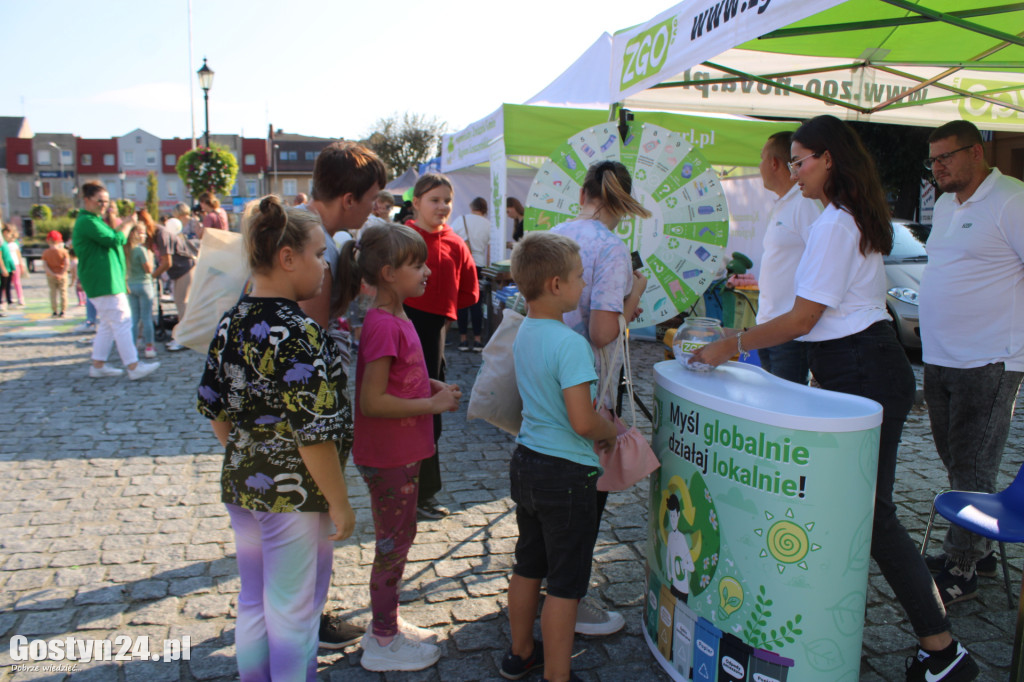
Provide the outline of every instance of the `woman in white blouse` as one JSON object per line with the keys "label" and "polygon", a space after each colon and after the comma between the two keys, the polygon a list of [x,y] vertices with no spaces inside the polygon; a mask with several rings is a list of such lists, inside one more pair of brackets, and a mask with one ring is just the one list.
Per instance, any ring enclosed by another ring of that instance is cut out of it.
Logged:
{"label": "woman in white blouse", "polygon": [[899,441],[904,422],[913,402],[915,381],[911,367],[891,325],[885,306],[885,279],[883,256],[891,251],[893,240],[891,218],[875,165],[852,128],[833,116],[819,116],[804,123],[793,135],[790,169],[805,197],[819,200],[826,208],[812,226],[804,253],[795,274],[796,298],[792,310],[770,321],[699,349],[690,360],[718,366],[733,355],[798,339],[808,342],[809,368],[824,389],[864,396],[883,406],[871,554],[907,614],[921,646],[908,672],[907,680],[911,680],[973,680],[979,670],[967,651],[951,637],[949,621],[930,574],[916,546],[897,517],[892,497]]}

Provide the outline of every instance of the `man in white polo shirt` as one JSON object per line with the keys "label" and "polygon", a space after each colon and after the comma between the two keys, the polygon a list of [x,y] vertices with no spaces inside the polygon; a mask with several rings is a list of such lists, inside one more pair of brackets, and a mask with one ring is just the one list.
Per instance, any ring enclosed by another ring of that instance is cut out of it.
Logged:
{"label": "man in white polo shirt", "polygon": [[[784,130],[769,137],[761,152],[760,173],[765,188],[777,194],[778,198],[769,213],[763,241],[764,250],[760,270],[757,324],[762,324],[791,310],[795,300],[795,287],[794,276],[804,250],[811,225],[823,210],[818,201],[804,197],[790,173],[787,163],[791,157],[790,149],[792,132]],[[805,342],[793,340],[776,346],[758,350],[762,367],[773,375],[806,385],[809,373]]]}
{"label": "man in white polo shirt", "polygon": [[[926,245],[929,258],[921,283],[920,312],[925,380],[924,389],[936,449],[947,469],[952,489],[994,493],[998,471],[1024,369],[1024,182],[1003,175],[986,163],[980,133],[972,123],[957,120],[937,128],[929,137],[929,158],[924,161],[943,194],[935,204],[932,230]],[[941,555],[928,560],[944,603],[949,604],[977,596],[977,574],[996,575],[991,542],[952,525],[947,533]]]}

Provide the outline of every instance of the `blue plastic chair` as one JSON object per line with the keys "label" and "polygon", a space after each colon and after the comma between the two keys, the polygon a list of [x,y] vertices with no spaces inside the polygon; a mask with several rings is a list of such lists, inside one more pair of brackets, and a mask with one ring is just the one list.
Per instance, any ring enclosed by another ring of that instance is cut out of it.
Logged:
{"label": "blue plastic chair", "polygon": [[[926,550],[936,512],[952,523],[974,533],[998,542],[1005,587],[1009,606],[1013,609],[1004,543],[1024,543],[1024,465],[1022,465],[1012,483],[1002,491],[995,493],[986,493],[962,491],[948,491],[939,493],[935,498],[922,545],[922,555]],[[1018,602],[1017,630],[1011,667],[1011,679],[1024,679],[1024,663],[1021,652],[1024,641],[1024,583]]]}

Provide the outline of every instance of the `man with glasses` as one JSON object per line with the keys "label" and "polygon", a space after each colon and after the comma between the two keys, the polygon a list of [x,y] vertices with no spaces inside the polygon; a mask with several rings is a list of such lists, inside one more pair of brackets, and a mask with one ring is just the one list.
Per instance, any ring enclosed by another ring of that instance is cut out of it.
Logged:
{"label": "man with glasses", "polygon": [[159,363],[139,362],[131,320],[131,312],[126,293],[125,246],[127,240],[125,228],[132,223],[122,222],[117,230],[108,226],[100,216],[110,203],[109,195],[103,184],[97,181],[89,181],[82,186],[83,209],[78,214],[72,233],[74,249],[79,260],[78,275],[82,287],[97,311],[97,330],[92,349],[92,365],[88,371],[91,378],[117,377],[125,374],[123,370],[107,366],[106,361],[115,343],[130,380],[139,380],[152,373],[159,367]]}
{"label": "man with glasses", "polygon": [[[935,129],[929,137],[929,157],[924,162],[942,193],[935,206],[932,230],[927,242],[928,260],[920,287],[920,316],[925,376],[924,390],[936,449],[948,472],[951,488],[994,493],[999,467],[1024,369],[1024,182],[1003,175],[986,163],[980,132],[968,121],[953,121]],[[977,575],[995,576],[996,564],[991,542],[951,524],[943,544],[944,554],[926,559],[944,603],[950,604],[977,596]]]}

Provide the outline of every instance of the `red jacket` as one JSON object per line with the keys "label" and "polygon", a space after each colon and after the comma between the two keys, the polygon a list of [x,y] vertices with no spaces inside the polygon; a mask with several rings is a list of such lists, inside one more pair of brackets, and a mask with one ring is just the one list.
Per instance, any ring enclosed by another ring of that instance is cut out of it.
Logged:
{"label": "red jacket", "polygon": [[405,224],[414,229],[423,237],[428,249],[427,265],[431,272],[423,296],[405,299],[405,304],[417,310],[456,319],[457,310],[473,305],[479,299],[479,289],[476,268],[466,243],[446,224],[437,232],[428,232],[420,228],[412,219]]}

